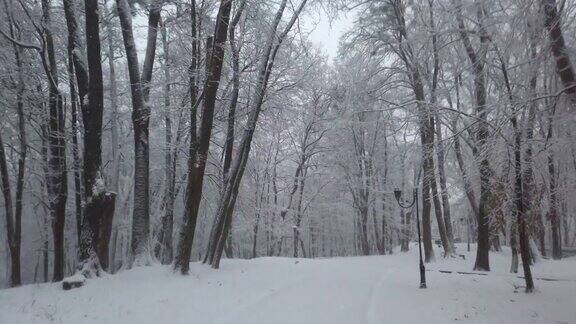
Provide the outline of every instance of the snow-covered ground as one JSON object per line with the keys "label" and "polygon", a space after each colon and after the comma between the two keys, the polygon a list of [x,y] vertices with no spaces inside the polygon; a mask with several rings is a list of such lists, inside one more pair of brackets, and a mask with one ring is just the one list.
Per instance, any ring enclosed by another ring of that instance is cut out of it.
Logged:
{"label": "snow-covered ground", "polygon": [[14,289],[0,290],[0,323],[71,323],[155,323],[197,323],[201,324],[218,323],[250,324],[263,323],[317,324],[324,323],[444,323],[455,322],[478,323],[576,323],[576,257],[560,261],[543,260],[533,268],[535,277],[563,279],[559,281],[536,280],[537,293],[525,294],[522,289],[523,279],[509,273],[509,254],[505,252],[491,254],[492,272],[486,276],[442,273],[437,270],[470,271],[474,261],[475,252],[467,254],[462,244],[458,252],[467,255],[465,260],[458,258],[437,261],[427,265],[428,289],[418,289],[419,278],[416,246],[408,253],[398,253],[388,256],[357,257],[322,259],[260,258],[252,260],[223,260],[221,269],[216,271],[195,262],[191,267],[191,275],[185,277],[172,273],[170,268],[162,266],[141,267],[103,278],[88,281],[85,287],[63,292],[58,284],[30,285]]}

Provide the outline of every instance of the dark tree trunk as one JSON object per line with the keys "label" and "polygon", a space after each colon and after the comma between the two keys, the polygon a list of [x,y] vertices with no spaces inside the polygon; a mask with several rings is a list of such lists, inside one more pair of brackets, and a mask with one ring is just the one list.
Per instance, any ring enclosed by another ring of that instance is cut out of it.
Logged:
{"label": "dark tree trunk", "polygon": [[[80,102],[82,112],[88,109],[83,106],[86,105],[85,99],[88,89],[88,76],[85,64],[81,56],[82,48],[77,31],[78,27],[76,18],[77,12],[75,6],[75,2],[70,0],[64,0],[63,4],[68,32],[68,44],[67,48],[69,81],[72,122],[72,146],[73,160],[76,219],[77,241],[79,247],[81,243],[82,219],[83,200],[81,170],[78,143],[78,114],[77,103]],[[76,85],[78,85],[78,90],[77,92]],[[74,81],[76,77],[76,84]]]}
{"label": "dark tree trunk", "polygon": [[447,238],[450,245],[452,253],[455,253],[454,236],[452,226],[452,222],[450,208],[447,186],[447,182],[446,177],[444,156],[445,152],[443,141],[442,131],[440,125],[440,121],[438,113],[436,111],[436,139],[437,157],[438,169],[441,193],[442,207]]}
{"label": "dark tree trunk", "polygon": [[514,152],[515,168],[515,177],[514,196],[518,229],[520,248],[526,285],[525,292],[532,292],[534,289],[534,285],[530,267],[529,248],[528,237],[526,231],[526,216],[524,204],[524,197],[522,192],[523,188],[522,180],[521,139],[521,134],[518,129],[515,112],[511,118],[511,120],[514,129],[515,137]]}
{"label": "dark tree trunk", "polygon": [[[561,232],[559,215],[558,210],[557,174],[553,149],[551,146],[546,147],[548,151],[547,164],[549,179],[549,207],[548,218],[551,222],[552,238],[552,255],[553,259],[557,260],[562,258],[562,253]],[[546,142],[549,144],[550,141],[553,137],[553,122],[555,109],[552,109],[548,117],[548,126]]]}
{"label": "dark tree trunk", "polygon": [[[534,134],[534,127],[536,115],[536,110],[538,102],[535,100],[531,100],[528,112],[528,116],[525,127],[525,133],[526,141],[523,162],[525,166],[523,172],[523,191],[525,207],[528,219],[529,229],[527,232],[528,236],[533,235],[539,236],[540,250],[542,256],[546,256],[545,241],[545,229],[542,220],[539,199],[536,198],[537,194],[537,189],[534,177],[533,164],[533,150],[532,150]],[[532,30],[530,42],[530,57],[534,65],[532,69],[532,74],[529,81],[529,90],[532,97],[536,97],[538,68],[536,44],[536,36]]]}
{"label": "dark tree trunk", "polygon": [[[447,233],[440,201],[440,196],[438,192],[437,185],[436,176],[434,171],[435,169],[433,158],[433,152],[430,152],[429,161],[428,163],[431,164],[429,167],[432,171],[429,179],[430,183],[431,192],[434,204],[434,209],[437,222],[438,230],[444,252],[444,257],[448,257],[452,255],[452,244],[449,239]],[[430,132],[434,133],[434,122],[432,119],[430,127]]]}
{"label": "dark tree trunk", "polygon": [[460,35],[474,72],[474,86],[476,106],[476,111],[479,121],[476,131],[476,139],[478,147],[476,157],[479,162],[480,184],[480,201],[478,207],[478,237],[477,252],[474,270],[490,271],[489,259],[490,241],[490,221],[489,217],[490,185],[490,180],[492,173],[487,154],[487,142],[489,135],[487,119],[488,113],[486,106],[487,102],[486,97],[486,79],[484,70],[487,48],[489,38],[482,23],[485,18],[485,11],[481,3],[477,3],[477,18],[480,28],[479,36],[480,40],[480,47],[477,52],[473,47],[468,35],[462,14],[462,2],[460,0],[457,5],[457,19],[460,31]]}
{"label": "dark tree trunk", "polygon": [[206,80],[203,91],[204,96],[201,122],[195,161],[188,175],[188,181],[183,221],[184,222],[181,228],[175,263],[174,265],[175,269],[179,269],[182,274],[187,274],[189,270],[190,255],[195,231],[202,191],[205,170],[213,124],[213,120],[216,96],[218,91],[221,75],[228,29],[232,4],[232,0],[221,0],[220,6],[216,20],[215,35],[211,54],[208,58]]}
{"label": "dark tree trunk", "polygon": [[108,64],[109,72],[110,103],[111,113],[110,124],[111,138],[112,168],[111,191],[119,195],[120,163],[120,151],[119,134],[118,127],[119,123],[118,98],[118,93],[116,77],[115,54],[116,50],[114,44],[116,37],[116,35],[111,23],[112,17],[107,8],[107,0],[104,0],[104,15],[108,18],[103,20],[107,33]]}
{"label": "dark tree trunk", "polygon": [[[512,108],[510,119],[513,128],[514,138],[514,198],[519,242],[526,285],[526,292],[533,292],[534,286],[530,266],[530,253],[529,240],[526,229],[526,211],[525,196],[523,192],[524,188],[523,179],[521,149],[522,151],[521,142],[522,134],[518,126],[517,117],[517,113],[514,106],[514,100],[511,85],[509,80],[507,66],[500,52],[497,50],[500,59],[501,69],[508,95],[509,103]],[[513,259],[512,270],[514,270],[514,263],[518,261]]]}
{"label": "dark tree trunk", "polygon": [[418,124],[422,149],[421,160],[421,166],[424,175],[422,178],[422,217],[423,233],[422,238],[424,245],[425,262],[429,262],[434,259],[434,253],[432,245],[431,220],[430,221],[431,206],[431,179],[435,177],[434,172],[433,154],[434,148],[434,133],[433,118],[430,114],[426,100],[423,80],[418,62],[413,61],[414,54],[412,48],[406,40],[408,39],[408,31],[405,20],[405,8],[402,1],[395,1],[390,4],[393,6],[394,19],[397,24],[398,32],[395,37],[398,43],[406,43],[407,46],[402,46],[398,48],[398,55],[405,65],[413,94],[416,101],[418,116]]}
{"label": "dark tree trunk", "polygon": [[253,230],[252,258],[256,258],[257,256],[257,242],[259,227],[260,218],[260,214],[259,212],[256,216],[256,219]]}
{"label": "dark tree trunk", "polygon": [[569,51],[565,43],[561,26],[561,18],[557,10],[556,0],[541,0],[544,8],[544,15],[545,25],[548,31],[552,53],[555,59],[556,71],[561,80],[564,87],[565,87],[564,91],[569,97],[574,104],[576,104],[576,78],[573,66],[570,59]]}
{"label": "dark tree trunk", "polygon": [[[431,112],[427,112],[430,114],[430,128],[431,136],[436,144],[436,149],[441,191],[442,204],[440,204],[440,195],[438,195],[437,183],[435,175],[430,179],[435,211],[440,235],[444,250],[444,257],[452,256],[454,247],[451,221],[450,217],[449,204],[446,191],[446,186],[444,172],[444,153],[440,121],[438,117],[438,110],[436,106],[437,98],[437,93],[438,77],[440,70],[440,64],[438,42],[438,38],[435,25],[434,12],[434,1],[428,1],[429,7],[429,21],[432,34],[433,60],[434,62],[433,67],[432,84],[430,106]],[[431,151],[430,158],[432,165],[434,162],[433,153]],[[436,169],[433,164],[432,170]]]}
{"label": "dark tree trunk", "polygon": [[[270,75],[272,70],[276,55],[284,39],[296,21],[297,18],[306,4],[307,0],[303,0],[297,8],[281,35],[276,35],[277,28],[280,22],[287,1],[283,0],[272,24],[271,34],[268,35],[267,43],[264,48],[264,54],[260,61],[258,71],[258,77],[253,100],[251,100],[252,108],[249,114],[246,127],[236,157],[230,171],[228,179],[221,198],[216,216],[220,223],[227,223],[226,216],[227,211],[233,210],[238,192],[250,151],[253,136],[258,119],[263,103]],[[214,258],[211,263],[213,268],[218,268],[224,245],[229,233],[230,227],[223,227],[222,232],[214,232],[215,235],[210,238],[215,245],[214,253]]]}
{"label": "dark tree trunk", "polygon": [[15,232],[17,220],[14,217],[11,189],[3,140],[0,133],[0,176],[6,216],[6,224],[8,244],[10,255],[11,266],[10,277],[10,283],[11,287],[19,286],[21,284],[20,261],[20,243],[17,239],[17,236]]}
{"label": "dark tree trunk", "polygon": [[45,49],[41,52],[44,68],[48,79],[49,101],[48,105],[49,109],[48,138],[49,153],[49,173],[48,188],[50,200],[49,206],[51,215],[54,246],[54,262],[53,281],[61,281],[64,277],[64,264],[65,260],[64,251],[64,235],[66,200],[67,200],[67,182],[66,159],[65,148],[66,144],[65,137],[65,116],[62,97],[58,88],[58,78],[53,37],[51,31],[51,14],[50,9],[51,5],[50,0],[42,0],[42,19],[44,26]]}
{"label": "dark tree trunk", "polygon": [[[116,199],[120,195],[119,191],[120,169],[121,153],[120,155],[121,145],[119,142],[119,120],[118,99],[115,60],[115,48],[114,43],[116,35],[111,23],[113,16],[109,14],[107,0],[105,0],[103,5],[105,19],[104,23],[107,33],[107,40],[109,76],[110,100],[111,115],[109,120],[111,136],[112,172],[111,178],[110,191],[116,194]],[[116,272],[115,263],[116,251],[118,236],[118,229],[114,230],[114,237],[110,253],[109,267],[106,269],[112,273]],[[118,210],[115,203],[114,214]]]}
{"label": "dark tree trunk", "polygon": [[[225,142],[224,161],[223,166],[223,188],[227,180],[228,174],[232,160],[234,142],[235,124],[235,114],[238,101],[240,85],[239,47],[236,43],[235,36],[235,29],[241,17],[247,0],[243,0],[236,11],[229,27],[229,40],[232,59],[232,83],[233,85],[228,114],[226,139]],[[226,253],[228,257],[232,257],[232,232],[230,231],[226,246],[227,246]],[[226,219],[230,219],[225,226],[231,226],[231,222],[233,210],[231,209],[227,211]],[[255,228],[254,240],[253,257],[255,257],[255,250],[257,234],[257,225]]]}
{"label": "dark tree trunk", "polygon": [[149,128],[150,108],[147,102],[149,95],[149,84],[151,79],[156,47],[157,29],[160,18],[160,12],[163,1],[155,1],[151,4],[148,21],[148,32],[146,52],[141,77],[139,69],[139,63],[133,33],[131,12],[127,0],[117,0],[118,15],[120,19],[125,50],[128,63],[128,70],[131,87],[132,107],[132,118],[134,129],[134,152],[135,156],[134,177],[134,201],[132,227],[132,237],[131,248],[133,260],[139,263],[146,263],[146,255],[148,251],[149,227],[150,223],[149,206]]}
{"label": "dark tree trunk", "polygon": [[[424,247],[425,263],[434,260],[434,254],[432,242],[431,222],[430,213],[431,215],[432,200],[430,195],[431,191],[431,183],[430,178],[434,176],[433,164],[431,164],[433,145],[433,137],[429,137],[434,134],[430,132],[430,122],[427,116],[426,108],[423,108],[424,104],[419,104],[419,112],[420,136],[422,147],[422,166],[424,175],[422,178],[422,223],[423,232],[422,239]],[[414,87],[415,99],[421,102],[425,101],[423,88],[419,72],[413,76]]]}
{"label": "dark tree trunk", "polygon": [[[18,54],[16,59],[19,77],[17,85],[16,103],[17,107],[18,123],[19,154],[18,155],[18,167],[16,183],[15,216],[14,223],[14,238],[13,242],[15,243],[14,251],[11,251],[12,259],[12,272],[17,274],[17,277],[12,274],[13,286],[21,284],[20,271],[20,252],[21,248],[22,222],[23,195],[24,189],[25,164],[27,153],[27,143],[24,110],[24,94],[25,86],[23,76],[23,67],[21,58]],[[19,54],[17,49],[15,52]]]}
{"label": "dark tree trunk", "polygon": [[[374,243],[376,247],[376,252],[377,250],[378,254],[384,255],[386,250],[382,248],[385,247],[385,241],[381,237],[377,219],[377,215],[375,203],[372,208],[372,213],[371,211],[374,230]],[[385,224],[386,222],[384,218],[383,219],[382,229],[385,230]]]}
{"label": "dark tree trunk", "polygon": [[102,131],[104,100],[103,95],[103,82],[101,58],[101,49],[99,23],[99,12],[98,1],[94,0],[85,0],[87,61],[88,69],[88,102],[82,101],[84,128],[84,188],[86,203],[82,225],[82,233],[80,245],[80,267],[84,275],[88,277],[99,274],[100,268],[108,271],[109,263],[109,254],[108,249],[115,203],[115,194],[106,192],[101,168],[102,160]]}
{"label": "dark tree trunk", "polygon": [[[49,196],[49,180],[48,157],[48,126],[45,120],[41,125],[41,150],[40,152],[41,156],[43,177],[44,181],[42,181],[43,188],[48,198]],[[49,220],[50,214],[48,209],[46,205],[44,205],[43,230],[44,230],[43,237],[43,276],[44,282],[49,282],[49,224],[50,224]]]}
{"label": "dark tree trunk", "polygon": [[[294,235],[294,241],[293,239],[294,247],[294,257],[298,257],[298,250],[297,246],[299,241],[301,241],[300,235],[300,231],[302,219],[302,207],[303,197],[306,175],[307,171],[303,171],[302,175],[300,179],[299,192],[299,197],[297,207],[297,211],[295,216]],[[369,249],[367,233],[367,217],[368,211],[367,208],[362,220],[363,228],[363,252],[365,252],[365,255],[369,254]],[[305,255],[305,250],[302,245],[302,251]]]}
{"label": "dark tree trunk", "polygon": [[84,136],[84,188],[87,199],[89,201],[94,193],[94,187],[98,178],[102,179],[100,174],[102,149],[101,144],[102,130],[103,108],[103,88],[101,58],[99,25],[98,10],[98,0],[85,0],[86,30],[86,36],[87,58],[89,75],[88,90],[88,103],[83,106]]}
{"label": "dark tree trunk", "polygon": [[[18,165],[16,181],[16,193],[14,210],[12,202],[11,188],[4,145],[0,133],[0,182],[2,189],[6,214],[6,224],[8,244],[11,265],[10,276],[10,285],[13,287],[21,285],[21,262],[20,258],[21,250],[21,230],[22,208],[22,199],[24,187],[25,164],[27,152],[27,146],[26,131],[24,111],[24,94],[25,88],[22,55],[22,49],[15,44],[12,44],[14,53],[18,77],[14,83],[16,90],[16,108],[18,119],[18,134],[19,144]],[[13,17],[11,12],[7,12],[6,17],[9,22],[9,26],[10,36],[16,40]]]}
{"label": "dark tree trunk", "polygon": [[166,26],[162,24],[161,31],[164,60],[164,68],[163,66],[165,80],[164,89],[165,123],[165,184],[166,187],[164,195],[164,214],[162,218],[162,227],[159,236],[159,245],[156,250],[156,257],[159,258],[162,264],[171,264],[173,257],[172,237],[173,229],[173,211],[175,200],[176,160],[177,148],[174,144],[172,138],[172,127],[170,95],[170,84],[171,80],[170,73],[170,55]]}
{"label": "dark tree trunk", "polygon": [[74,75],[74,71],[72,54],[69,50],[68,55],[68,63],[69,81],[70,95],[71,111],[72,149],[73,159],[74,181],[74,190],[76,214],[76,220],[77,242],[78,246],[80,245],[81,237],[82,209],[83,208],[81,168],[81,163],[79,154],[78,135],[78,121],[77,96],[75,84],[73,77]]}

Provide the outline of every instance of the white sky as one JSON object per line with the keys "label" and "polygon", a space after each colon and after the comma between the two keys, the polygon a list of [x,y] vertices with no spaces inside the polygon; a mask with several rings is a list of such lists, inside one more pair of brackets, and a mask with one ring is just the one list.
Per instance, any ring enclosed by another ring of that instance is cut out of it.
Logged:
{"label": "white sky", "polygon": [[[309,40],[316,44],[328,57],[330,64],[337,55],[339,40],[342,35],[351,28],[355,17],[354,12],[350,13],[342,12],[331,21],[326,12],[320,9],[315,12],[308,12],[301,17],[300,26],[303,32],[311,32]],[[134,31],[136,40],[136,44],[139,54],[141,60],[143,60],[145,51],[147,30],[147,17],[144,15],[138,15],[133,18]]]}
{"label": "white sky", "polygon": [[302,25],[307,31],[311,31],[310,40],[322,49],[328,56],[331,62],[337,55],[339,40],[342,35],[351,28],[354,20],[354,16],[353,13],[342,13],[335,19],[331,21],[325,12],[321,10],[315,13],[309,13],[302,17]]}

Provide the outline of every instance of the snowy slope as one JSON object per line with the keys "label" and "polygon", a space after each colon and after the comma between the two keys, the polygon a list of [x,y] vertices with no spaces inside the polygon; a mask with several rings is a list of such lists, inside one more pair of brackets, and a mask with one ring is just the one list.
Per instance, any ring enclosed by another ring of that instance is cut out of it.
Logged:
{"label": "snowy slope", "polygon": [[260,258],[252,260],[224,260],[221,269],[216,271],[197,263],[192,264],[190,276],[184,277],[172,273],[168,267],[159,266],[143,267],[99,279],[89,280],[85,287],[64,292],[58,284],[41,284],[0,291],[0,323],[140,323],[236,323],[288,323],[292,324],[319,323],[447,323],[451,322],[482,323],[576,323],[576,258],[559,261],[544,260],[534,267],[535,277],[559,278],[566,281],[536,281],[538,293],[527,295],[514,287],[523,285],[523,280],[509,273],[509,256],[505,253],[491,254],[493,271],[487,276],[442,273],[436,270],[471,271],[474,259],[474,251],[464,259],[439,260],[427,266],[428,290],[418,289],[417,253],[414,245],[411,253],[383,256],[318,259]]}

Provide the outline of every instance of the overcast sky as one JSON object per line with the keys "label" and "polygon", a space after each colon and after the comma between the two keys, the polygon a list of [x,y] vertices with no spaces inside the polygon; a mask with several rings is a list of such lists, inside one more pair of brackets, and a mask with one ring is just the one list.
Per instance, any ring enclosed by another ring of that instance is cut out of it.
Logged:
{"label": "overcast sky", "polygon": [[[338,17],[333,18],[331,22],[327,14],[324,10],[319,10],[315,12],[308,12],[302,16],[300,23],[300,28],[305,32],[311,32],[310,36],[310,40],[318,46],[328,57],[330,62],[337,56],[339,39],[345,32],[351,28],[354,20],[354,13],[339,13]],[[136,15],[133,20],[137,48],[142,61],[145,52],[147,32],[147,15]]]}
{"label": "overcast sky", "polygon": [[330,60],[332,60],[338,55],[338,45],[340,37],[348,30],[352,27],[354,16],[351,12],[347,14],[342,13],[335,19],[331,22],[330,20],[323,10],[316,13],[310,13],[303,17],[303,27],[311,31],[310,40],[315,43],[327,54]]}

